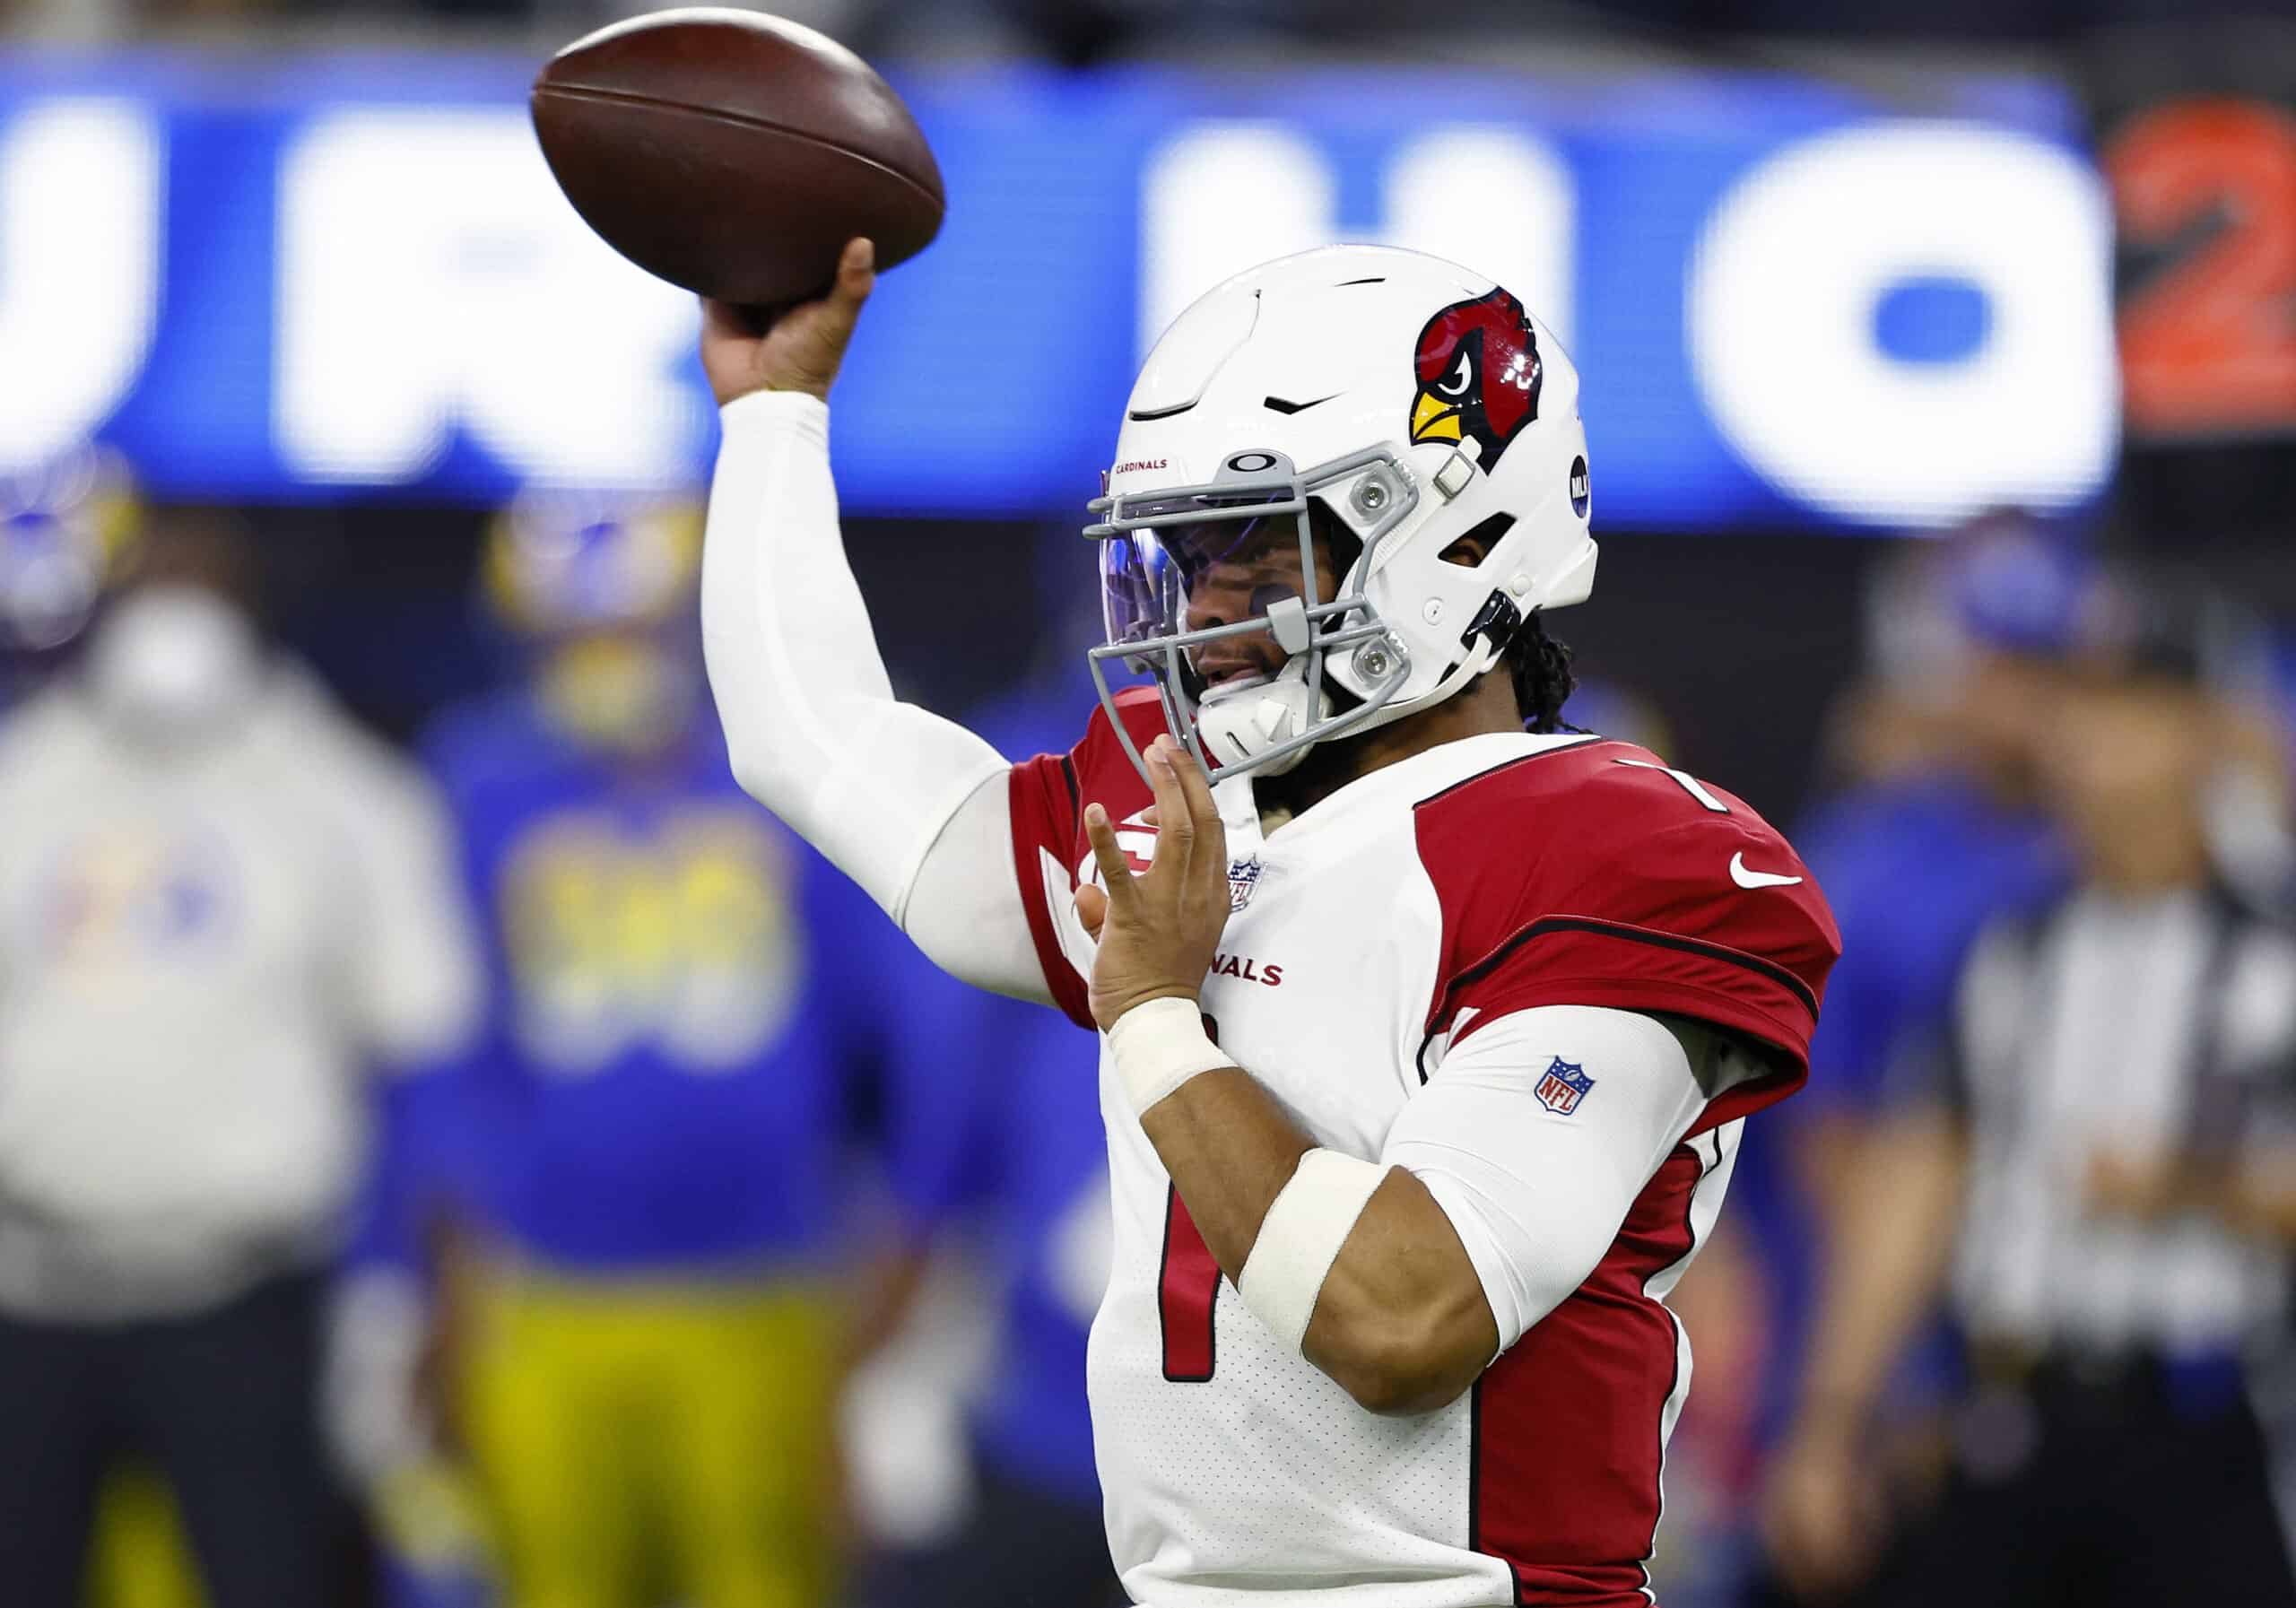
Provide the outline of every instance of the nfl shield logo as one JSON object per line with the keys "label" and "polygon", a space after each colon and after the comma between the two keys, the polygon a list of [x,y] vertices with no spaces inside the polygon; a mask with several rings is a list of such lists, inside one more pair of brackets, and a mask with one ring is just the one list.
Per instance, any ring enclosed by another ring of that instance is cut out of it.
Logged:
{"label": "nfl shield logo", "polygon": [[1558,1056],[1542,1076],[1535,1090],[1535,1096],[1548,1109],[1562,1116],[1572,1115],[1596,1082],[1585,1074],[1581,1065],[1566,1062]]}
{"label": "nfl shield logo", "polygon": [[1256,858],[1245,860],[1231,861],[1228,874],[1230,882],[1231,912],[1244,908],[1249,901],[1257,887],[1262,871],[1262,864]]}

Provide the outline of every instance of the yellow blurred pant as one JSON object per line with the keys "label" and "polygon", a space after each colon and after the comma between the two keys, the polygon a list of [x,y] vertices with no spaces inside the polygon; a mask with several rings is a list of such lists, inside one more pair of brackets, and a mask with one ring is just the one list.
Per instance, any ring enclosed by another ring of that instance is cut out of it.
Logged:
{"label": "yellow blurred pant", "polygon": [[151,1469],[135,1464],[107,1478],[99,1499],[93,1533],[88,1596],[91,1608],[200,1608],[204,1600],[173,1499],[163,1480]]}
{"label": "yellow blurred pant", "polygon": [[695,1608],[822,1608],[832,1587],[835,1549],[828,1531],[833,1479],[834,1310],[822,1291],[796,1284],[697,1286],[574,1282],[518,1270],[490,1276],[465,1369],[466,1434],[508,1590],[507,1608],[640,1608],[664,1599]]}

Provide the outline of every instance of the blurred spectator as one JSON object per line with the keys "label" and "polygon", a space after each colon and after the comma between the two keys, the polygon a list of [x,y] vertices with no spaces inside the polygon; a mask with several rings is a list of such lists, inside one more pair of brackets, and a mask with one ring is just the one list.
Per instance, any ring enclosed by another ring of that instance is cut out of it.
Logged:
{"label": "blurred spectator", "polygon": [[57,648],[83,630],[107,585],[116,588],[133,567],[141,514],[125,461],[110,450],[85,444],[18,473],[0,477],[0,646],[35,655]]}
{"label": "blurred spectator", "polygon": [[1996,913],[2026,908],[2058,884],[2063,854],[2039,804],[2035,769],[2064,656],[2075,638],[2094,568],[2064,536],[2008,512],[1987,517],[1885,568],[1869,602],[1872,673],[1846,700],[1833,734],[1835,767],[1848,786],[1802,830],[1805,856],[1823,878],[1843,930],[1845,955],[1830,979],[1806,1091],[1783,1109],[1787,1124],[1744,1148],[1732,1193],[1764,1247],[1777,1326],[1765,1409],[1772,1440],[1765,1518],[1771,1564],[1780,1579],[1757,1594],[1822,1602],[1867,1566],[1881,1493],[1873,1462],[1837,1411],[1833,1332],[1810,1317],[1817,1301],[1840,1324],[1858,1316],[1832,1297],[1882,1227],[1866,1221],[1896,1212],[1891,1150],[1874,1148],[1890,1069],[1904,1045],[1931,1033],[1948,1011],[1955,975],[1976,933]]}
{"label": "blurred spectator", "polygon": [[472,946],[454,883],[446,823],[421,778],[352,726],[306,674],[264,647],[253,619],[254,556],[241,530],[220,517],[176,515],[148,532],[139,582],[107,611],[76,672],[25,703],[0,731],[0,814],[11,848],[0,871],[0,1580],[12,1604],[77,1608],[97,1488],[123,1455],[149,1457],[173,1489],[211,1608],[331,1608],[345,1599],[329,1573],[345,1509],[322,1456],[318,1411],[324,1273],[362,1163],[368,1122],[367,1070],[434,1058],[465,1031],[474,997]]}
{"label": "blurred spectator", "polygon": [[[448,1073],[459,1097],[449,1109],[409,1110],[395,1207],[401,1265],[419,1265],[422,1241],[442,1251],[424,1372],[432,1415],[474,1473],[511,1608],[808,1607],[831,1601],[837,1572],[839,1466],[833,1414],[846,1369],[881,1335],[915,1271],[906,1250],[876,1267],[857,1310],[836,1287],[847,1259],[844,1147],[921,990],[944,988],[887,920],[738,792],[707,702],[693,621],[700,509],[532,492],[500,520],[485,557],[492,599],[535,650],[530,680],[444,721],[427,747],[462,828],[465,869],[485,925],[493,998],[477,1051]],[[890,1174],[897,1198],[919,1220],[946,1169],[921,1155]]]}
{"label": "blurred spectator", "polygon": [[2050,700],[2039,752],[2046,796],[2073,840],[2078,868],[2069,889],[2032,913],[1991,917],[1960,970],[1951,1019],[1933,1054],[1904,1061],[1924,1088],[1866,1143],[1864,1189],[1887,1206],[1844,1224],[1810,1398],[1841,1449],[1844,1482],[1892,1363],[1952,1262],[1954,1311],[1968,1346],[1970,1382],[1954,1421],[1951,1473],[1935,1508],[1912,1526],[1857,1601],[1878,1604],[2296,1601],[2245,1379],[2244,1350],[2283,1324],[2296,1165],[2266,1136],[2284,1127],[2296,1061],[2296,944],[2267,897],[2235,881],[2214,851],[2209,796],[2219,774],[2256,762],[2221,682],[2222,610],[2160,585],[2094,592],[2083,673]]}
{"label": "blurred spectator", "polygon": [[85,630],[106,588],[119,591],[135,565],[143,512],[125,461],[109,450],[83,444],[16,473],[0,475],[0,708],[40,682]]}

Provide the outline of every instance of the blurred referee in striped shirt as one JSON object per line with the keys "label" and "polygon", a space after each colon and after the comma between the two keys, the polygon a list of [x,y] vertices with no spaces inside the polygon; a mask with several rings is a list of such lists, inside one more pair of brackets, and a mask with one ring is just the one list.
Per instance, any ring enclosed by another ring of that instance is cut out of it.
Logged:
{"label": "blurred referee in striped shirt", "polygon": [[2042,761],[2047,788],[2078,856],[2077,874],[2038,914],[1993,922],[1971,946],[1940,1042],[1901,1056],[1908,1091],[1868,1181],[1900,1208],[1868,1228],[1857,1274],[1827,1292],[1815,1354],[1836,1434],[1862,1438],[1900,1354],[1946,1281],[1970,1366],[1942,1491],[1885,1550],[1877,1574],[1844,1598],[1862,1604],[2112,1608],[2196,1603],[2296,1605],[2296,1592],[2249,1388],[2254,1352],[2285,1331],[2289,1247],[2296,1241],[2296,942],[2286,925],[2285,764],[2262,720],[2239,699],[2240,640],[2222,604],[2173,584],[2104,584],[2084,611],[2089,653],[2056,699]]}

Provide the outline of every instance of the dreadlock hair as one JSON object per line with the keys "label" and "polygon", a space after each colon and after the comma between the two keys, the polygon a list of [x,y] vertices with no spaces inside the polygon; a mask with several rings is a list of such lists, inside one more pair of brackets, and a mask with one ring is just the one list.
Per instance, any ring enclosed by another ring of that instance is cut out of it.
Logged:
{"label": "dreadlock hair", "polygon": [[[1502,652],[1500,662],[1509,673],[1527,731],[1542,734],[1583,730],[1561,719],[1561,710],[1577,684],[1571,669],[1572,649],[1546,633],[1538,610],[1526,617]],[[1362,553],[1363,543],[1319,496],[1308,500],[1314,533],[1326,542],[1335,572],[1344,578]],[[1439,555],[1447,561],[1472,566],[1481,562],[1484,550],[1468,545],[1472,539],[1486,535],[1494,542],[1514,521],[1502,514],[1484,522]]]}
{"label": "dreadlock hair", "polygon": [[1527,616],[1505,649],[1501,660],[1509,668],[1527,731],[1541,734],[1581,730],[1562,719],[1562,708],[1577,684],[1572,669],[1572,649],[1546,633],[1540,613],[1535,610]]}

